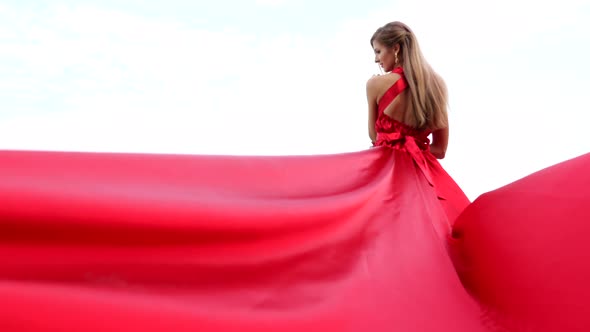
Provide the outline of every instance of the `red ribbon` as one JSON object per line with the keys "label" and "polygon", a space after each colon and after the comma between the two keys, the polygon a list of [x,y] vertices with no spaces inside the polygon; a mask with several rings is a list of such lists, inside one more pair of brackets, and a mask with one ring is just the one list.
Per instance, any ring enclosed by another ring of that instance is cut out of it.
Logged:
{"label": "red ribbon", "polygon": [[436,188],[432,176],[430,172],[430,168],[424,155],[429,146],[429,142],[428,138],[417,141],[416,137],[410,135],[406,135],[399,132],[385,133],[382,132],[377,134],[376,140],[374,144],[376,146],[387,146],[403,150],[408,152],[423,174],[430,185],[437,191],[437,195],[439,198],[443,198]]}

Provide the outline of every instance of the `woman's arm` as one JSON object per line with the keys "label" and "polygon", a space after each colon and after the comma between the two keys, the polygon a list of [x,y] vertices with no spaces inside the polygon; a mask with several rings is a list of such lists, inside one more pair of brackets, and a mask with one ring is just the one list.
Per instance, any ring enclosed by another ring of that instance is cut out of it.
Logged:
{"label": "woman's arm", "polygon": [[367,81],[366,87],[366,91],[368,106],[368,132],[372,143],[374,143],[376,139],[375,125],[377,113],[376,90],[376,80],[378,76],[374,76]]}
{"label": "woman's arm", "polygon": [[437,130],[432,133],[432,143],[430,146],[430,152],[438,159],[442,159],[445,157],[446,151],[448,145],[449,133],[449,127]]}

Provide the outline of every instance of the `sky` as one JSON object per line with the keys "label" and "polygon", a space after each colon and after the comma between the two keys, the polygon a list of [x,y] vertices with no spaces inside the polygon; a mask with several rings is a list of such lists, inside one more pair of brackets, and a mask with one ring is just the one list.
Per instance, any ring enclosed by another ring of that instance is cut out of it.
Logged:
{"label": "sky", "polygon": [[270,0],[64,1],[0,0],[0,149],[241,155],[311,155],[360,151],[369,147],[365,82],[378,71],[369,42],[372,33],[387,22],[399,20],[413,28],[426,59],[445,80],[449,90],[450,141],[446,158],[440,162],[471,199],[546,167],[589,152],[590,72],[590,1],[501,0],[484,3],[464,0],[348,1]]}

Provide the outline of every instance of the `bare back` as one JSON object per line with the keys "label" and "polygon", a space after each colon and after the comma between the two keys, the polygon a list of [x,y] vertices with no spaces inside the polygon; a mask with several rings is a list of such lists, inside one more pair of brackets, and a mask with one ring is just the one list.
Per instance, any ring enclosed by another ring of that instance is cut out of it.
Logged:
{"label": "bare back", "polygon": [[[384,114],[393,119],[414,128],[415,126],[415,121],[412,113],[410,99],[411,98],[409,90],[407,89],[396,96],[391,103],[387,105],[383,112]],[[376,103],[379,104],[382,98],[385,94],[401,77],[398,73],[390,73],[378,77],[375,86]]]}

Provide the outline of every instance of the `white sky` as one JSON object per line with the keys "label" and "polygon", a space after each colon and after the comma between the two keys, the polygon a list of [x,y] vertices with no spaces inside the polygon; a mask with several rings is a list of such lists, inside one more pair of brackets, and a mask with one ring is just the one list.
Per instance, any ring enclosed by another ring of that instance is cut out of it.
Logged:
{"label": "white sky", "polygon": [[369,147],[365,90],[366,79],[378,72],[368,40],[376,28],[390,21],[401,20],[412,27],[430,64],[446,79],[450,92],[451,142],[443,165],[472,199],[537,170],[590,151],[587,131],[590,108],[587,91],[590,87],[590,1],[503,0],[487,3],[463,0],[439,1],[370,1],[351,3],[303,0],[197,1],[0,1],[0,149],[139,152],[205,154],[266,155],[319,154],[358,151]]}

